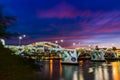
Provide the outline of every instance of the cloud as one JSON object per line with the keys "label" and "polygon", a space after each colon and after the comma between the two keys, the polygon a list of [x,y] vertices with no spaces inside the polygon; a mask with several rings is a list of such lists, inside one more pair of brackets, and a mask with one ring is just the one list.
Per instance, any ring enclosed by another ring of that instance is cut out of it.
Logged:
{"label": "cloud", "polygon": [[[62,33],[68,33],[70,30],[71,35],[76,34],[81,34],[79,35],[90,33],[90,34],[97,33],[101,34],[107,32],[105,33],[109,33],[117,31],[120,29],[119,27],[120,23],[120,18],[119,20],[120,14],[119,16],[120,12],[120,11],[107,11],[109,12],[102,11],[92,12],[94,11],[86,10],[82,11],[76,8],[72,5],[65,3],[67,2],[63,2],[59,4],[48,10],[43,11],[39,11],[38,9],[37,14],[37,16],[40,18],[56,18],[60,19],[67,18],[78,19],[79,16],[80,20],[76,23],[69,24],[71,23],[66,23],[66,25],[63,24],[55,25],[57,30],[59,28],[61,29],[60,32],[62,31]],[[70,27],[72,24],[74,28]],[[68,32],[65,30],[69,30]],[[61,30],[64,29],[63,31]],[[67,29],[68,28],[70,29]]]}
{"label": "cloud", "polygon": [[48,10],[40,11],[42,10],[37,10],[37,16],[41,18],[61,18],[59,19],[64,18],[74,18],[78,16],[89,16],[91,13],[89,10],[84,12],[85,11],[80,11],[73,6],[69,4],[68,4],[65,2],[61,2],[61,3],[52,8]]}
{"label": "cloud", "polygon": [[[21,18],[20,16],[22,22],[20,23],[19,21],[19,25],[15,28],[14,29],[25,33],[29,36],[32,36],[28,39],[28,43],[39,41],[53,41],[62,39],[66,40],[67,44],[66,46],[71,43],[75,41],[77,42],[78,41],[88,43],[86,42],[93,41],[98,43],[101,42],[108,41],[108,42],[114,38],[118,37],[120,33],[120,11],[118,10],[112,10],[108,11],[102,10],[97,10],[95,11],[90,8],[85,8],[83,9],[79,8],[74,4],[69,4],[66,2],[62,1],[61,3],[55,5],[55,3],[52,7],[48,5],[47,5],[45,9],[37,8],[34,5],[34,8],[29,7],[25,8],[25,16],[24,14]],[[23,12],[22,13],[24,12],[22,8],[20,9],[16,9]],[[34,12],[34,11],[36,11],[35,15]],[[109,40],[106,39],[109,38]],[[27,5],[26,3],[25,6]],[[26,16],[28,17],[23,17]]]}

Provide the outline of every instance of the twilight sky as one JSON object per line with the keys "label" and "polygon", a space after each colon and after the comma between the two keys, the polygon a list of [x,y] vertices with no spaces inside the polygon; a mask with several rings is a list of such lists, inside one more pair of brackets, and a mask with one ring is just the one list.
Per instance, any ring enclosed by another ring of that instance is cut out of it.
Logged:
{"label": "twilight sky", "polygon": [[[97,45],[106,47],[110,47],[113,45],[115,45],[120,48],[120,0],[0,0],[0,5],[1,3],[4,7],[4,14],[7,15],[16,16],[17,18],[15,25],[9,28],[9,31],[14,32],[18,32],[22,34],[26,34],[28,36],[22,40],[22,43],[26,43],[26,44],[38,41],[54,41],[63,39],[65,43],[58,43],[61,45],[68,48],[90,45]],[[18,44],[18,37],[15,37],[7,41],[8,44]],[[77,45],[75,46],[71,45],[74,41]]]}

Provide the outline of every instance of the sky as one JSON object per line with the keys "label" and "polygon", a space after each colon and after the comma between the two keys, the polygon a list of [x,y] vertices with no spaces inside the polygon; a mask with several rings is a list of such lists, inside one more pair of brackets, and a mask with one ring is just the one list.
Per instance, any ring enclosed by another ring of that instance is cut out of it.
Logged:
{"label": "sky", "polygon": [[[0,0],[0,4],[4,7],[3,11],[4,15],[16,16],[17,21],[16,19],[14,26],[9,27],[7,31],[13,32],[17,32],[21,34],[26,34],[26,37],[22,39],[22,43],[25,44],[42,41],[49,41],[53,42],[57,40],[60,45],[67,48],[73,48],[83,46],[93,46],[97,45],[103,47],[108,47],[115,46],[119,48],[120,48],[120,0]],[[7,44],[18,44],[19,39],[17,38],[19,37],[15,37],[7,40],[6,41]],[[62,42],[61,44],[60,40],[64,40],[63,44]],[[73,45],[74,42],[77,45]]]}

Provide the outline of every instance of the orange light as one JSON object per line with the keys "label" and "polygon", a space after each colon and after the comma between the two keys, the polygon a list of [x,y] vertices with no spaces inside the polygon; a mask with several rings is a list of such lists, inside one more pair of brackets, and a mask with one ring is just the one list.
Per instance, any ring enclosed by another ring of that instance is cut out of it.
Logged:
{"label": "orange light", "polygon": [[111,75],[113,75],[113,79],[115,80],[119,80],[120,79],[119,72],[119,66],[118,62],[113,62],[112,65],[113,70],[113,74]]}
{"label": "orange light", "polygon": [[50,78],[52,78],[53,72],[53,60],[50,60]]}

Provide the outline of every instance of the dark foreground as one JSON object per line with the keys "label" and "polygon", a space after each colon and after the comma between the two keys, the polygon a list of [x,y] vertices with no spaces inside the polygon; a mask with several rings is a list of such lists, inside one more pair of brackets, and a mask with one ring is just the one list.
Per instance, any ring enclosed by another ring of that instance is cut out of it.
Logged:
{"label": "dark foreground", "polygon": [[47,61],[41,61],[40,64],[43,64],[43,67],[39,73],[39,76],[43,78],[45,80],[120,80],[120,62],[118,61],[116,61],[112,62],[114,61],[98,62],[83,61],[79,61],[80,64],[78,65],[64,65],[66,64],[62,65],[60,61],[61,60],[49,60]]}
{"label": "dark foreground", "polygon": [[36,64],[29,59],[26,59],[16,55],[15,56],[13,51],[12,53],[12,51],[8,49],[3,47],[3,46],[0,45],[0,80],[42,80],[36,73],[36,71],[39,71],[40,66]]}

